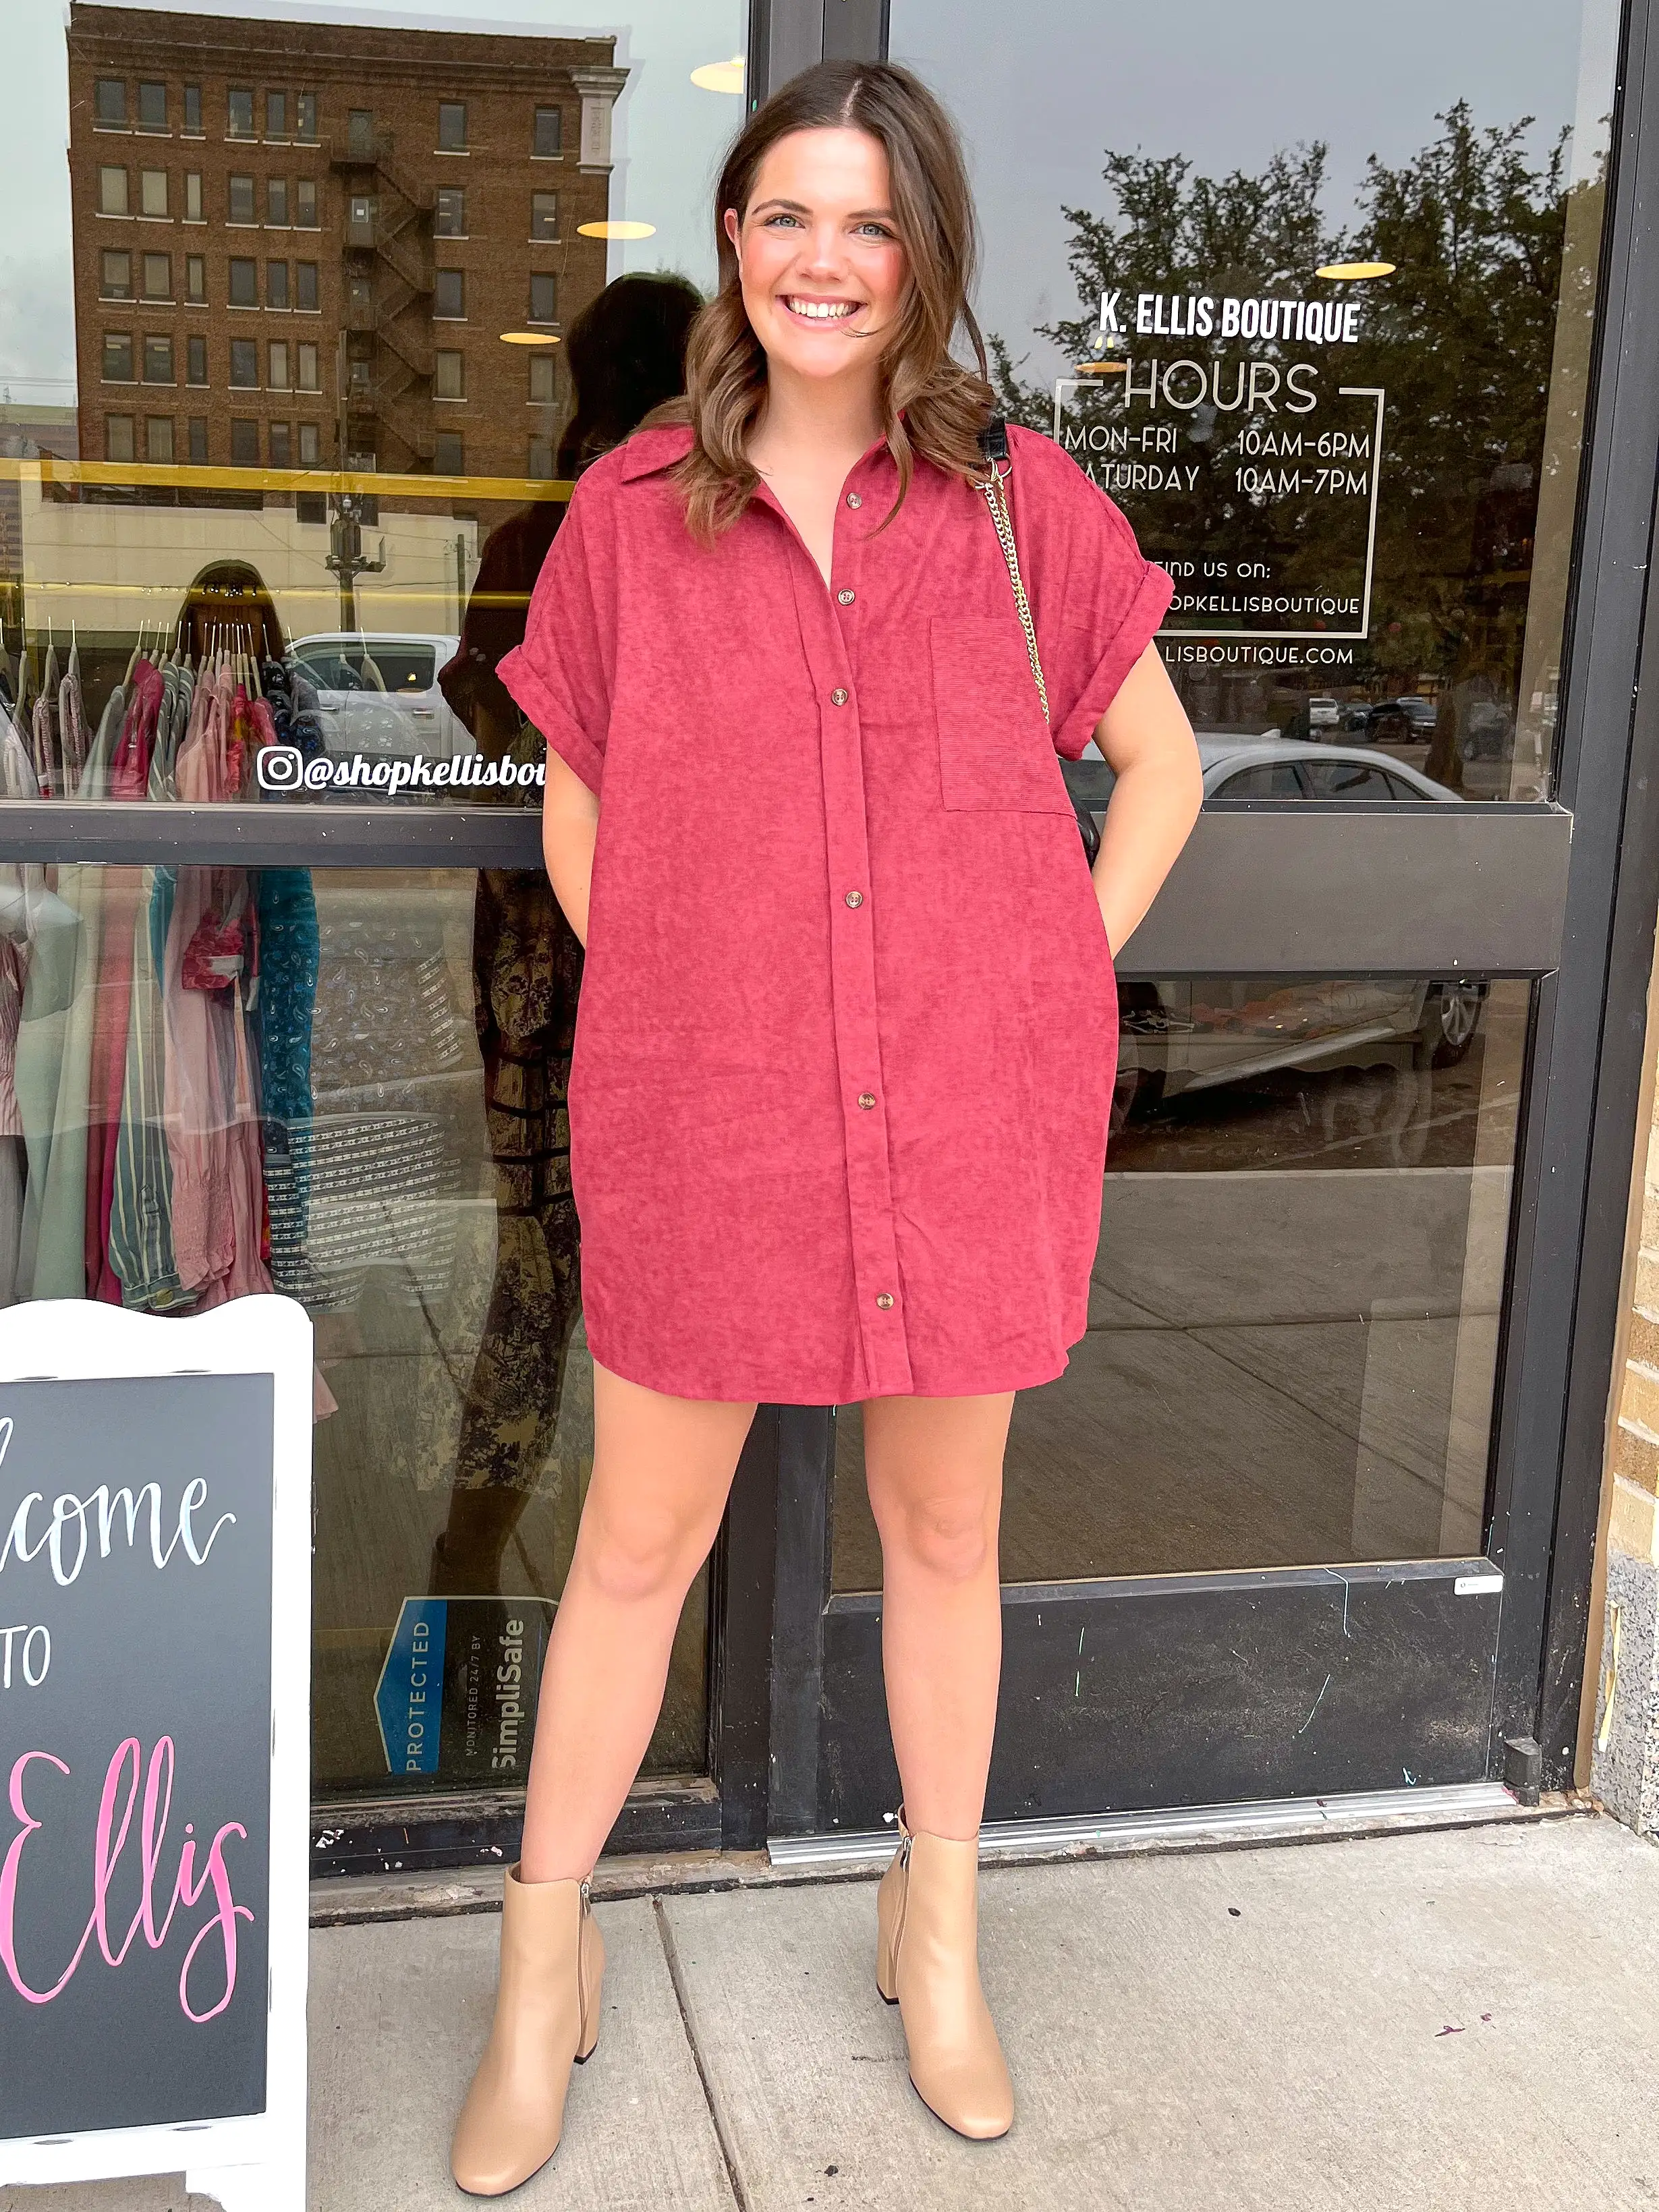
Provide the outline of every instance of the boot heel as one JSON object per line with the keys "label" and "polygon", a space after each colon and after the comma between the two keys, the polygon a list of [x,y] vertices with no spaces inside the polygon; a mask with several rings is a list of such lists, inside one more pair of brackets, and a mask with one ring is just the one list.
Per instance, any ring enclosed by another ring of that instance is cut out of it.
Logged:
{"label": "boot heel", "polygon": [[583,1883],[581,1893],[581,1917],[579,1940],[578,1970],[580,2023],[575,2063],[585,2063],[595,2050],[599,2039],[605,1954],[603,1938],[592,1916],[587,1885]]}
{"label": "boot heel", "polygon": [[896,1976],[899,1949],[903,1927],[909,1844],[906,1834],[882,1881],[878,1892],[878,1942],[876,1962],[876,1983],[879,1996],[890,2005],[898,2002]]}
{"label": "boot heel", "polygon": [[876,1966],[876,1984],[879,1996],[889,2004],[896,2004],[897,2001],[896,1972],[896,1964],[892,1945],[886,1930],[883,1929],[878,1937]]}

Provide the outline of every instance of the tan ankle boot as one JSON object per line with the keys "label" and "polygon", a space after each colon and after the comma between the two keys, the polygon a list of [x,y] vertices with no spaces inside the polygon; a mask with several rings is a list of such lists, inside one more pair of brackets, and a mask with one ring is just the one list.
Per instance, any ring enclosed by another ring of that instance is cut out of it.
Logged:
{"label": "tan ankle boot", "polygon": [[515,1866],[507,1872],[503,1900],[500,1980],[492,2032],[456,2127],[452,2147],[452,2173],[461,2190],[483,2197],[499,2196],[520,2185],[548,2161],[559,2144],[571,2065],[589,2057],[597,2041],[605,1949],[583,1881],[523,1884]]}
{"label": "tan ankle boot", "polygon": [[1012,2084],[979,1978],[976,1948],[977,1840],[960,1841],[908,1831],[900,1814],[901,1846],[879,1887],[877,1982],[882,1997],[899,2005],[908,2049],[910,2079],[924,2102],[948,2127],[969,2138],[989,2139],[1006,2133],[1014,2115]]}

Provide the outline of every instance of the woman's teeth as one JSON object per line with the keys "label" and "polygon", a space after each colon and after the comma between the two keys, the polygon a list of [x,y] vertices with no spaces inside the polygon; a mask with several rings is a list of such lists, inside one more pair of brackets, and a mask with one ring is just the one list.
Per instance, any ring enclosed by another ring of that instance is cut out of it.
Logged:
{"label": "woman's teeth", "polygon": [[858,312],[864,303],[852,301],[820,301],[786,296],[785,304],[792,313],[810,319],[830,320],[844,319]]}

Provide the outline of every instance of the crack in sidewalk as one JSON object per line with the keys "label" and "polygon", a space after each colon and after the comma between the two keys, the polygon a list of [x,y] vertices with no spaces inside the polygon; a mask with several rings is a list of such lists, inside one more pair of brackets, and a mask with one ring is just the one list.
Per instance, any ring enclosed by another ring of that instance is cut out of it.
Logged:
{"label": "crack in sidewalk", "polygon": [[751,2212],[750,2200],[740,2178],[738,2162],[718,2107],[693,2019],[675,1942],[661,1896],[652,1897],[653,1913],[677,2002],[687,2044],[692,2056],[732,2197],[738,2212]]}

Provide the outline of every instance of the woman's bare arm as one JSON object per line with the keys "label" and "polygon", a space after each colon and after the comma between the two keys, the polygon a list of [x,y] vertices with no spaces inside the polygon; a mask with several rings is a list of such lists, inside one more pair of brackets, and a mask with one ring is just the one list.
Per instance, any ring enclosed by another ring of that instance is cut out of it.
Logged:
{"label": "woman's bare arm", "polygon": [[1191,727],[1155,644],[1147,645],[1094,732],[1097,744],[1117,777],[1105,818],[1093,879],[1110,950],[1115,957],[1144,917],[1188,836],[1202,802],[1202,774]]}
{"label": "woman's bare arm", "polygon": [[543,847],[547,872],[558,902],[578,939],[586,946],[591,881],[599,806],[599,798],[550,746],[548,750],[543,815]]}

